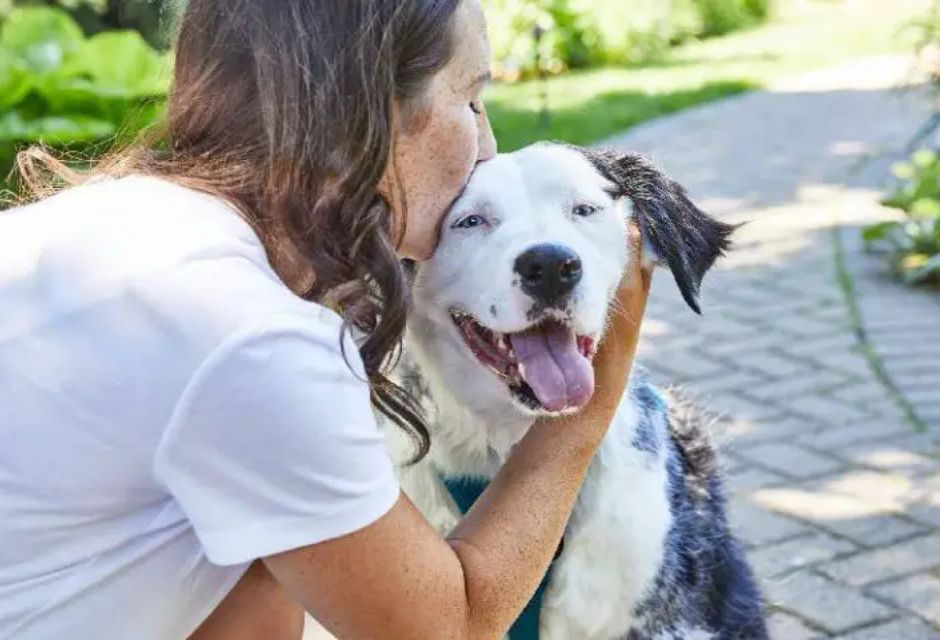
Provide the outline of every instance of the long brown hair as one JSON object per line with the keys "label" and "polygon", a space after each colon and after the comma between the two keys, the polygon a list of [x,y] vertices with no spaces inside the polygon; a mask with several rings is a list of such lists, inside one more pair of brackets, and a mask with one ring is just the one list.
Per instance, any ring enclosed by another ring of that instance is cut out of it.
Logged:
{"label": "long brown hair", "polygon": [[[364,337],[358,344],[376,408],[415,437],[419,458],[427,452],[430,438],[420,410],[408,393],[385,376],[398,353],[404,331],[408,297],[406,280],[394,247],[401,238],[392,238],[390,205],[377,189],[389,163],[394,139],[394,113],[417,114],[429,79],[447,63],[453,50],[453,19],[460,0],[189,0],[179,25],[174,81],[165,122],[150,141],[127,149],[98,164],[90,174],[144,174],[158,176],[217,195],[232,203],[260,235],[271,263],[292,290],[305,299],[330,305],[344,317],[346,330],[353,328]],[[21,154],[18,162],[24,182],[38,194],[51,176],[74,185],[90,175],[73,172],[50,156],[35,150]]]}

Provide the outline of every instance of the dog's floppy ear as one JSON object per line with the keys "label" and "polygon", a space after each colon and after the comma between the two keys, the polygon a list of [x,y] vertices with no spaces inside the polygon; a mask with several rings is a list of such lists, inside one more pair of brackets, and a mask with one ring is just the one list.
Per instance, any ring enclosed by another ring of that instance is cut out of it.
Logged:
{"label": "dog's floppy ear", "polygon": [[720,222],[700,210],[688,197],[683,187],[663,174],[646,158],[638,154],[591,150],[585,153],[599,171],[616,185],[616,197],[630,197],[644,241],[671,270],[685,301],[697,313],[701,313],[697,299],[702,279],[717,258],[730,248],[730,236],[736,227]]}

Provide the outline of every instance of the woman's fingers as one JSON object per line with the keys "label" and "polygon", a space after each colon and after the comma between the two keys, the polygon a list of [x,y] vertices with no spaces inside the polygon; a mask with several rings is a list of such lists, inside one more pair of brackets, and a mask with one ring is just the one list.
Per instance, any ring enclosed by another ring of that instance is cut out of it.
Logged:
{"label": "woman's fingers", "polygon": [[599,403],[619,403],[632,366],[651,284],[652,270],[643,268],[642,245],[639,228],[631,222],[628,234],[631,260],[609,309],[608,327],[594,361],[595,373],[597,381],[595,395],[601,394],[604,398],[595,398]]}

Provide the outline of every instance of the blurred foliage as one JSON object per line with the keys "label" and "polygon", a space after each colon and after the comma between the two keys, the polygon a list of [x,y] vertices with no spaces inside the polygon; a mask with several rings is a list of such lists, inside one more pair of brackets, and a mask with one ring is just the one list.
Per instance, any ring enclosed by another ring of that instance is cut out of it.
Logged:
{"label": "blurred foliage", "polygon": [[0,21],[15,8],[46,6],[63,9],[79,24],[85,33],[90,35],[109,30],[132,29],[138,32],[153,46],[162,50],[170,47],[172,32],[172,25],[183,0],[0,0]]}
{"label": "blurred foliage", "polygon": [[55,148],[82,151],[131,136],[155,119],[163,108],[168,88],[170,55],[157,53],[135,30],[106,31],[87,37],[76,21],[62,8],[32,6],[15,8],[8,12],[0,26],[0,171],[5,178],[10,171],[16,150],[36,142]]}
{"label": "blurred foliage", "polygon": [[[882,203],[904,213],[901,219],[873,224],[863,229],[863,237],[867,247],[885,252],[895,273],[911,284],[931,284],[940,286],[940,157],[935,149],[921,148],[913,153],[908,161],[895,164],[892,168],[894,182]],[[940,96],[940,1],[934,0],[926,11],[909,25],[917,35],[916,50],[920,64],[930,80],[936,94]],[[936,106],[932,114],[908,143],[910,149],[926,144],[936,145],[935,135],[940,123],[940,106]]]}
{"label": "blurred foliage", "polygon": [[[653,60],[672,45],[690,38],[719,35],[757,23],[768,17],[770,0],[635,0],[631,2],[613,2],[609,0],[483,0],[487,13],[497,76],[504,79],[515,79],[532,75],[539,71],[551,73],[603,64],[633,64]],[[539,38],[534,37],[537,27],[544,34]]]}
{"label": "blurred foliage", "polygon": [[[919,65],[926,74],[934,90],[935,101],[940,95],[940,0],[934,0],[926,11],[909,24],[908,28],[915,33],[917,38],[915,48]],[[940,103],[933,108],[933,113],[918,130],[908,143],[908,149],[913,150],[923,145],[940,127]]]}
{"label": "blurred foliage", "polygon": [[699,36],[711,36],[722,35],[744,27],[750,26],[767,18],[770,11],[770,0],[695,0],[694,4],[697,6],[701,20],[702,27]]}
{"label": "blurred foliage", "polygon": [[887,253],[893,268],[905,281],[913,284],[928,283],[940,285],[940,158],[936,152],[929,150],[919,150],[912,155],[910,162],[898,163],[892,169],[897,182],[883,203],[904,213],[903,219],[877,223],[866,228],[862,233],[868,248],[883,250]]}

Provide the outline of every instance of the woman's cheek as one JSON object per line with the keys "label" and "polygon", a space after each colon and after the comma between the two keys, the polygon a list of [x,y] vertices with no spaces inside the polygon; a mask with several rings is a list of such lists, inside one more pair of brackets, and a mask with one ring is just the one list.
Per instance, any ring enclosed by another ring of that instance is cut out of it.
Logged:
{"label": "woman's cheek", "polygon": [[467,106],[465,110],[469,116],[464,115],[452,131],[450,144],[452,150],[449,164],[452,168],[453,184],[455,188],[455,195],[464,187],[470,176],[478,158],[478,141],[476,116]]}

